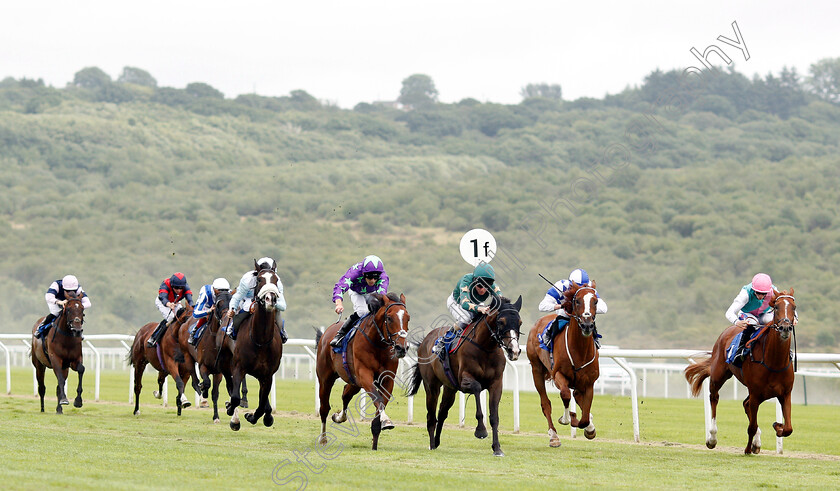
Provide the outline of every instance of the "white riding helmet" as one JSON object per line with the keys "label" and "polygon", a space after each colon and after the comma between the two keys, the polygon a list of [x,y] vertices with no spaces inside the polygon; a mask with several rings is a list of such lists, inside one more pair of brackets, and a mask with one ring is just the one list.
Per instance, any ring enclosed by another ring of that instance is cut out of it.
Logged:
{"label": "white riding helmet", "polygon": [[62,285],[64,290],[69,291],[76,291],[79,287],[79,283],[77,279],[74,275],[66,275],[62,280]]}
{"label": "white riding helmet", "polygon": [[230,290],[230,285],[228,281],[224,278],[217,278],[213,281],[212,286],[212,288],[216,290]]}
{"label": "white riding helmet", "polygon": [[276,264],[275,260],[270,257],[263,257],[258,260],[257,261],[257,265],[268,264],[270,269],[273,271],[277,270],[276,269]]}

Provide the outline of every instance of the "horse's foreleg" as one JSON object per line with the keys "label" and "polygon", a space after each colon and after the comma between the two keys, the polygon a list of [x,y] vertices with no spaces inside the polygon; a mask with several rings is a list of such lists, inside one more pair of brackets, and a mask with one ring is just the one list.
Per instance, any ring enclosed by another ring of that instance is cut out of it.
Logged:
{"label": "horse's foreleg", "polygon": [[749,420],[748,429],[747,427],[748,439],[747,445],[745,448],[745,454],[755,453],[756,454],[760,452],[761,445],[760,438],[754,438],[758,430],[757,417],[758,408],[760,404],[756,397],[748,396],[744,402],[745,410]]}
{"label": "horse's foreleg", "polygon": [[241,389],[241,398],[239,404],[240,407],[245,408],[249,407],[247,396],[248,392],[246,380],[244,374],[242,378]]}
{"label": "horse's foreleg", "polygon": [[500,457],[505,455],[501,449],[498,436],[499,416],[499,405],[502,393],[502,378],[501,376],[493,382],[488,391],[488,404],[489,420],[492,432],[492,449],[495,456]]}
{"label": "horse's foreleg", "polygon": [[158,390],[153,392],[153,396],[157,399],[161,399],[163,395],[163,386],[166,380],[167,375],[164,368],[158,374],[157,383],[158,381]]}
{"label": "horse's foreleg", "polygon": [[231,392],[230,397],[230,401],[227,407],[227,416],[233,416],[235,410],[240,404],[240,391],[243,383],[244,375],[240,369],[237,367],[232,370],[232,387],[228,387]]}
{"label": "horse's foreleg", "polygon": [[778,397],[779,402],[782,407],[783,416],[784,420],[784,424],[774,422],[773,427],[776,431],[777,437],[786,437],[792,434],[791,407],[791,393],[788,392]]}
{"label": "horse's foreleg", "polygon": [[271,426],[273,423],[273,418],[270,413],[270,406],[268,400],[271,384],[270,380],[261,379],[259,382],[259,390],[258,405],[254,412],[245,414],[245,419],[252,424],[256,424],[261,417],[265,416],[265,426]]}
{"label": "horse's foreleg", "polygon": [[[211,386],[210,374],[207,366],[203,365],[199,365],[199,376],[201,380],[201,397],[204,399],[208,399]],[[215,379],[215,373],[214,376]]]}
{"label": "horse's foreleg", "polygon": [[440,438],[444,422],[448,415],[449,410],[453,405],[457,391],[445,386],[443,388],[443,393],[438,414],[434,443],[435,443],[435,448],[439,447],[440,443]]}
{"label": "horse's foreleg", "polygon": [[488,434],[485,424],[484,419],[483,409],[481,405],[481,398],[482,386],[470,376],[466,374],[462,376],[460,387],[461,391],[472,394],[474,396],[476,407],[476,412],[475,416],[477,421],[477,425],[474,434],[475,437],[481,439],[486,438]]}
{"label": "horse's foreleg", "polygon": [[45,383],[45,371],[46,367],[36,359],[35,355],[33,353],[33,360],[35,360],[35,366],[36,378],[38,386],[38,393],[40,397],[41,412],[43,413],[44,411]]}
{"label": "horse's foreleg", "polygon": [[548,423],[548,434],[550,438],[549,443],[550,447],[559,447],[561,444],[552,420],[552,406],[546,390],[546,382],[544,372],[545,369],[540,366],[536,366],[532,365],[532,374],[535,387],[539,395],[542,412]]}
{"label": "horse's foreleg", "polygon": [[50,362],[57,379],[57,383],[56,394],[58,401],[57,413],[62,414],[63,412],[61,406],[69,404],[64,388],[67,377],[67,369],[63,368],[61,360],[58,359],[54,356],[50,356]]}
{"label": "horse's foreleg", "polygon": [[579,407],[581,415],[577,423],[577,428],[584,428],[584,434],[587,439],[593,439],[596,435],[595,425],[592,419],[591,411],[591,407],[594,393],[592,384],[591,385],[580,390],[576,390],[574,393],[575,400]]}
{"label": "horse's foreleg", "polygon": [[220,421],[218,410],[219,387],[221,383],[222,378],[222,374],[214,374],[213,379],[213,385],[211,394],[213,406],[213,423],[219,423]]}
{"label": "horse's foreleg", "polygon": [[79,408],[83,407],[82,393],[83,389],[82,386],[83,376],[85,372],[85,368],[81,360],[76,361],[70,367],[78,373],[78,380],[77,395],[74,401],[74,407]]}
{"label": "horse's foreleg", "polygon": [[555,385],[560,391],[561,399],[564,405],[564,413],[558,420],[559,423],[563,425],[576,424],[576,419],[570,411],[569,407],[572,395],[569,386],[568,381],[559,370],[554,373],[553,381]]}
{"label": "horse's foreleg", "polygon": [[441,384],[436,378],[429,383],[423,382],[426,395],[427,417],[427,430],[430,441],[430,450],[434,450],[439,444],[439,439],[435,441],[435,430],[437,421],[436,417],[437,403],[440,392]]}

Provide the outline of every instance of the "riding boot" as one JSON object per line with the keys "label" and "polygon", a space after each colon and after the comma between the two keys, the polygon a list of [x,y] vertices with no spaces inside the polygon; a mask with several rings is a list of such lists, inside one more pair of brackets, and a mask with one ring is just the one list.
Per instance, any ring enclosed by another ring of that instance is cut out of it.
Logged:
{"label": "riding boot", "polygon": [[[432,354],[437,355],[443,350],[448,332],[441,337],[437,339],[432,349]],[[469,324],[458,321],[454,324],[454,332],[456,336]]]}
{"label": "riding boot", "polygon": [[755,330],[755,326],[751,324],[748,324],[742,333],[733,363],[737,367],[742,366],[743,362],[746,358],[748,354],[748,350],[746,344],[752,334]]}
{"label": "riding boot", "polygon": [[147,342],[147,346],[150,348],[154,348],[157,344],[162,336],[166,328],[167,320],[163,319],[152,334]]}
{"label": "riding boot", "polygon": [[336,334],[334,338],[330,343],[330,346],[334,347],[338,347],[340,345],[343,338],[347,334],[351,327],[359,318],[358,314],[354,312],[354,313],[350,315],[342,326]]}
{"label": "riding boot", "polygon": [[47,329],[54,321],[58,317],[50,313],[46,317],[42,323],[36,331],[35,336],[36,339],[40,338]]}
{"label": "riding boot", "polygon": [[288,336],[287,336],[284,328],[285,324],[285,319],[281,319],[281,311],[278,310],[275,317],[276,323],[279,328],[282,343],[285,344],[288,340]]}

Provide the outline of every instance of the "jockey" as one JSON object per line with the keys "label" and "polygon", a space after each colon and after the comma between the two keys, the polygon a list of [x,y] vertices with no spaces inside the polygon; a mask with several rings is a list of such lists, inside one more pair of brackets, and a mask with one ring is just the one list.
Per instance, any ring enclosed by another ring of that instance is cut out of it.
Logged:
{"label": "jockey", "polygon": [[190,327],[188,340],[189,344],[195,346],[198,340],[197,333],[200,333],[203,325],[207,322],[209,315],[214,309],[216,298],[221,291],[226,292],[230,290],[229,282],[224,278],[217,278],[209,285],[204,285],[201,289],[192,316],[199,321]]}
{"label": "jockey", "polygon": [[[456,322],[454,326],[456,333],[461,331],[480,314],[487,314],[491,311],[489,305],[480,305],[491,297],[491,289],[493,296],[501,296],[501,292],[495,281],[495,272],[491,264],[481,263],[475,267],[474,271],[463,276],[456,285],[452,293],[447,299],[447,306]],[[439,353],[443,346],[443,339],[439,338],[431,351],[435,354]]]}
{"label": "jockey", "polygon": [[[569,318],[567,313],[561,306],[564,299],[564,294],[573,284],[579,286],[591,286],[591,281],[587,272],[583,269],[578,268],[572,271],[569,276],[568,280],[561,280],[555,283],[554,286],[549,288],[544,298],[539,305],[539,310],[543,312],[551,312],[556,311],[559,318],[568,322]],[[607,313],[608,309],[607,305],[603,299],[595,291],[598,299],[596,307],[596,314],[603,314]],[[549,346],[551,340],[543,338],[543,344]],[[545,336],[550,336],[550,330],[546,330]]]}
{"label": "jockey", "polygon": [[84,309],[90,308],[91,303],[87,295],[81,287],[77,279],[74,275],[67,275],[62,278],[51,283],[45,295],[49,313],[37,330],[35,334],[35,338],[40,338],[45,331],[49,329],[54,321],[56,320],[67,301],[67,292],[71,292],[75,293],[77,297],[81,297],[81,301]]}
{"label": "jockey", "polygon": [[772,292],[776,289],[769,275],[762,273],[758,273],[753,278],[750,284],[744,285],[728,309],[725,314],[726,319],[736,326],[744,328],[733,364],[739,367],[750,351],[746,349],[746,343],[758,327],[773,323],[773,311],[769,304],[772,298]]}
{"label": "jockey", "polygon": [[334,347],[338,347],[344,337],[358,319],[368,313],[368,306],[366,300],[366,296],[371,293],[388,294],[389,278],[385,271],[383,262],[378,256],[370,255],[365,257],[362,261],[351,266],[334,286],[333,295],[333,301],[335,305],[335,312],[340,315],[343,311],[343,294],[349,290],[350,299],[353,304],[354,311],[347,319],[329,344]]}
{"label": "jockey", "polygon": [[146,345],[151,348],[155,347],[164,334],[169,322],[173,321],[177,314],[177,304],[184,298],[190,306],[194,305],[192,297],[192,292],[183,273],[177,272],[170,277],[166,279],[161,283],[155,304],[163,316],[163,319],[150,337]]}
{"label": "jockey", "polygon": [[[231,299],[230,306],[230,310],[235,316],[234,320],[227,326],[227,334],[234,340],[236,329],[243,319],[247,317],[254,299],[255,295],[254,291],[257,284],[257,275],[261,269],[267,269],[276,272],[276,264],[275,260],[269,257],[264,257],[257,260],[257,269],[246,272],[240,280],[239,285]],[[288,339],[284,329],[284,322],[281,317],[281,312],[285,311],[287,307],[283,292],[284,288],[278,277],[278,284],[279,294],[275,306],[275,320],[280,330],[282,342],[285,343]]]}

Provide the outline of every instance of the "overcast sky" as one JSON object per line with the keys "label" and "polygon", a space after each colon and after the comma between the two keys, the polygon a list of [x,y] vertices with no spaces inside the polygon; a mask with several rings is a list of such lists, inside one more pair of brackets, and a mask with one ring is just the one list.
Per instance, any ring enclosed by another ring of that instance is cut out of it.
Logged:
{"label": "overcast sky", "polygon": [[[419,72],[432,77],[444,103],[469,97],[503,103],[518,103],[520,88],[529,83],[546,82],[562,85],[564,99],[602,96],[642,82],[644,76],[657,67],[666,70],[700,64],[688,51],[693,47],[702,52],[712,43],[722,47],[743,74],[778,72],[784,65],[794,66],[805,76],[811,64],[825,57],[840,57],[840,1],[743,1],[611,1],[485,0],[481,1],[319,0],[234,1],[120,0],[112,1],[3,0],[0,10],[0,76],[43,78],[49,85],[64,87],[82,67],[97,66],[116,79],[125,65],[149,70],[161,86],[182,87],[191,82],[206,82],[232,97],[247,92],[278,97],[298,88],[348,109],[360,101],[393,100],[398,96],[403,78]],[[738,49],[716,40],[719,35],[735,40],[731,22],[736,21],[751,58],[747,61]]]}

